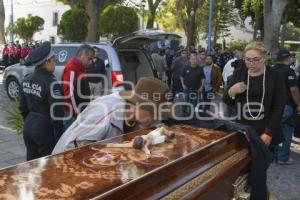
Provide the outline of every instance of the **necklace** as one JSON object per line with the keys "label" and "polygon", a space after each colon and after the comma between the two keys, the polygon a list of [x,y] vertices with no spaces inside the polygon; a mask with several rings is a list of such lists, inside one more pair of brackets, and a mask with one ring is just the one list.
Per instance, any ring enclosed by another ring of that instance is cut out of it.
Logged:
{"label": "necklace", "polygon": [[254,119],[258,119],[263,109],[263,105],[265,94],[265,81],[266,67],[264,67],[263,82],[263,91],[262,98],[261,100],[259,113],[255,116],[252,115],[249,105],[249,96],[250,80],[250,76],[248,72],[247,79],[247,85],[246,100],[247,106],[250,116]]}
{"label": "necklace", "polygon": [[128,118],[124,118],[124,119],[126,126],[130,127],[134,127],[136,122],[134,120],[130,125],[130,122],[126,119]]}

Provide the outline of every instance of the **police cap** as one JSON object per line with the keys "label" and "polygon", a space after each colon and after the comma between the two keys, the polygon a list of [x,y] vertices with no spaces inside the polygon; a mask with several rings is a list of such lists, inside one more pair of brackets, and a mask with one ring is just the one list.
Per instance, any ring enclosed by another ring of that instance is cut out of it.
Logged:
{"label": "police cap", "polygon": [[46,61],[54,56],[54,53],[51,48],[51,43],[47,41],[43,43],[42,43],[39,47],[35,49],[25,58],[24,65],[27,66],[36,66],[40,65]]}
{"label": "police cap", "polygon": [[277,60],[280,61],[281,61],[291,56],[289,51],[285,49],[282,49],[278,51],[277,54]]}

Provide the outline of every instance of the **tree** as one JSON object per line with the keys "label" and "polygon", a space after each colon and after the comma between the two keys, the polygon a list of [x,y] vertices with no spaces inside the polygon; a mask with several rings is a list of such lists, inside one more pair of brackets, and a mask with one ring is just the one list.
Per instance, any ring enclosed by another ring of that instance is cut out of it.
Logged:
{"label": "tree", "polygon": [[297,32],[298,32],[297,27],[300,27],[300,20],[298,14],[299,12],[300,14],[300,2],[296,0],[290,0],[283,14],[283,16],[281,22],[282,26],[281,27],[280,37],[281,45],[280,43],[281,48],[285,48],[284,47],[285,40],[294,40],[289,38],[296,38]]}
{"label": "tree", "polygon": [[232,40],[234,41],[230,41],[228,44],[228,46],[232,49],[241,51],[245,51],[244,50],[247,44],[246,42],[239,40]]}
{"label": "tree", "polygon": [[[44,20],[44,19],[38,16],[27,16],[29,17],[24,18],[26,17],[18,18],[17,20],[13,25],[13,30],[16,35],[21,39],[22,39],[26,42],[28,42],[32,41],[32,39],[35,33],[36,33],[43,30]],[[9,34],[12,29],[12,27],[10,23],[6,29],[7,29],[6,35],[7,34]]]}
{"label": "tree", "polygon": [[147,26],[145,27],[149,28],[153,28],[156,15],[156,14],[158,7],[162,1],[163,0],[147,0],[148,2],[148,10],[149,8],[148,15]]}
{"label": "tree", "polygon": [[89,20],[89,18],[87,14],[84,10],[80,9],[73,9],[66,11],[62,16],[62,18],[59,24],[58,23],[57,32],[58,34],[62,35],[65,40],[81,42],[85,39],[88,32],[88,27],[87,27]]}
{"label": "tree", "polygon": [[0,43],[5,43],[5,35],[4,30],[5,28],[4,29],[5,25],[4,26],[5,18],[5,11],[4,7],[3,0],[0,0]]}
{"label": "tree", "polygon": [[264,34],[264,25],[263,20],[264,22],[263,7],[263,0],[235,0],[235,7],[239,9],[240,16],[243,22],[247,17],[251,17],[251,22],[253,26],[254,30],[253,38],[254,40],[257,39],[258,31],[262,32],[261,33],[262,38]]}
{"label": "tree", "polygon": [[194,45],[195,45],[196,42],[198,38],[198,28],[199,20],[203,18],[196,17],[196,14],[198,10],[203,4],[204,0],[176,0],[175,2],[176,14],[178,18],[179,25],[184,29],[185,34],[187,38],[187,46]]}
{"label": "tree", "polygon": [[299,15],[300,11],[300,1],[298,0],[289,0],[289,4],[287,6],[284,14],[287,15],[287,21],[293,23],[295,27],[300,27],[300,19]]}
{"label": "tree", "polygon": [[300,39],[300,28],[296,27],[291,22],[287,23],[283,28],[282,26],[281,36],[281,40],[283,44],[284,42],[284,41],[288,40],[295,41],[299,41]]}
{"label": "tree", "polygon": [[272,53],[272,55],[275,55],[279,48],[279,38],[280,28],[282,20],[283,14],[289,2],[289,0],[264,0],[264,35],[265,35],[264,39],[264,43],[268,51]]}
{"label": "tree", "polygon": [[156,21],[159,25],[161,27],[165,30],[172,32],[178,31],[182,31],[183,29],[179,26],[177,14],[176,16],[176,7],[174,2],[176,1],[172,0],[168,0],[163,2],[162,3],[162,9],[159,11],[158,12],[156,17]]}
{"label": "tree", "polygon": [[[230,26],[239,24],[240,23],[238,15],[236,10],[234,10],[234,6],[233,3],[227,0],[214,0],[213,3],[213,20],[212,24],[213,38],[213,46],[215,47],[220,36],[225,36],[228,34]],[[209,0],[205,0],[204,5],[198,10],[200,11],[196,14],[198,18],[202,18],[202,20],[199,20],[199,31],[203,33],[206,39],[208,30],[209,6]]]}
{"label": "tree", "polygon": [[126,35],[137,30],[138,28],[139,19],[137,14],[133,8],[125,7],[126,6],[114,5],[116,6],[111,5],[106,8],[102,13],[100,17],[100,27],[99,32],[102,34],[112,34],[114,39],[115,38],[121,36]]}
{"label": "tree", "polygon": [[98,34],[99,26],[99,16],[102,8],[102,11],[105,7],[105,6],[114,4],[119,3],[120,3],[124,0],[58,0],[68,5],[73,9],[85,9],[90,19],[88,25],[88,33],[86,37],[86,41],[91,42],[97,42],[98,40],[99,32]]}

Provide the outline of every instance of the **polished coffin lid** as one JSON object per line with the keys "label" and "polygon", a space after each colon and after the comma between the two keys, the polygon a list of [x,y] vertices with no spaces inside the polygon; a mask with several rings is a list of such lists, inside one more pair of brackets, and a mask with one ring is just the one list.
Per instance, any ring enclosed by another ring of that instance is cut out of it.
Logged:
{"label": "polished coffin lid", "polygon": [[[78,199],[96,198],[97,199],[123,199],[128,197],[135,192],[141,192],[148,184],[147,194],[161,197],[165,195],[156,192],[161,190],[158,181],[165,178],[168,182],[172,182],[172,177],[168,177],[168,170],[184,168],[185,163],[192,163],[202,152],[204,158],[210,151],[213,155],[214,149],[220,148],[224,148],[232,138],[237,137],[238,133],[233,133],[202,128],[186,125],[173,125],[169,128],[175,131],[176,137],[162,144],[156,145],[151,147],[151,157],[148,158],[142,151],[129,148],[110,148],[106,147],[105,143],[121,143],[129,141],[137,135],[147,134],[152,129],[145,129],[137,131],[121,136],[95,143],[59,154],[38,159],[0,170],[0,198],[9,199]],[[223,154],[232,155],[238,151],[235,143],[232,148]],[[204,169],[208,168],[208,164],[202,163],[201,166]],[[166,194],[172,191],[165,191]]]}

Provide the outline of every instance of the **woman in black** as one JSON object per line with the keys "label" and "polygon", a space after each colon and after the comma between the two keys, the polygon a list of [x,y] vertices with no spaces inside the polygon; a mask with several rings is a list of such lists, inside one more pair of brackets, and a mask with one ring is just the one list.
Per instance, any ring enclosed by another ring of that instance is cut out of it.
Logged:
{"label": "woman in black", "polygon": [[[231,104],[236,105],[238,112],[237,116],[237,121],[242,124],[249,125],[254,129],[259,136],[257,140],[261,139],[263,143],[253,148],[256,143],[255,140],[255,134],[251,136],[252,140],[250,146],[253,159],[254,159],[251,165],[251,170],[249,178],[249,182],[252,188],[250,200],[264,200],[268,198],[266,183],[267,175],[266,171],[269,165],[269,159],[266,158],[268,153],[262,150],[267,148],[263,148],[263,144],[269,146],[271,143],[275,145],[279,140],[282,134],[280,124],[285,102],[286,94],[283,79],[280,73],[265,65],[267,58],[267,52],[261,43],[257,42],[248,44],[244,52],[244,57],[246,66],[240,66],[235,69],[227,91],[225,93],[223,99],[226,104]],[[263,154],[266,153],[265,155],[256,155],[259,154]]]}
{"label": "woman in black", "polygon": [[25,63],[26,66],[36,66],[34,72],[24,78],[20,92],[20,108],[19,108],[24,120],[23,136],[27,151],[27,160],[31,160],[51,154],[52,151],[56,143],[64,131],[63,126],[62,117],[64,116],[63,107],[63,99],[60,86],[57,83],[53,73],[55,69],[55,60],[54,53],[51,49],[51,44],[48,42],[44,42],[41,46],[36,49],[26,58]]}
{"label": "woman in black", "polygon": [[265,65],[267,58],[267,52],[263,45],[259,42],[253,42],[246,46],[244,53],[246,67],[237,67],[234,72],[230,83],[228,89],[225,93],[223,99],[226,104],[235,104],[240,112],[238,112],[237,119],[239,123],[252,126],[256,130],[263,142],[268,145],[272,142],[270,141],[277,142],[281,133],[280,123],[285,101],[285,89],[281,75]]}

